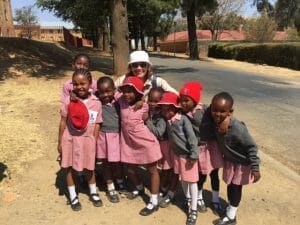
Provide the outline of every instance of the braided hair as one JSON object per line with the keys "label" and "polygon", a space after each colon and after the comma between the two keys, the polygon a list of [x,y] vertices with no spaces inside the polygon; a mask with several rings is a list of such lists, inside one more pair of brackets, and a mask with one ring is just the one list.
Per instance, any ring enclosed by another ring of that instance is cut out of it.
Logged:
{"label": "braided hair", "polygon": [[92,76],[89,70],[83,69],[76,69],[73,74],[72,77],[73,80],[76,76],[80,75],[85,76],[87,80],[88,80],[91,85],[92,83]]}

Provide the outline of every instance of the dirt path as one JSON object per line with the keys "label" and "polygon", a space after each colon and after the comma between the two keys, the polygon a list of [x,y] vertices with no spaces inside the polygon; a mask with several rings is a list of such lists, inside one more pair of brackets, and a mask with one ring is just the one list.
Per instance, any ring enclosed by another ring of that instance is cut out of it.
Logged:
{"label": "dirt path", "polygon": [[[0,177],[0,224],[6,225],[31,224],[123,224],[137,225],[144,224],[172,224],[176,225],[185,224],[185,215],[179,207],[174,205],[166,209],[161,209],[151,217],[140,217],[137,212],[145,205],[141,199],[132,201],[122,198],[120,203],[114,205],[108,202],[103,191],[99,192],[104,202],[103,208],[94,208],[88,200],[87,194],[80,194],[80,199],[84,208],[79,212],[72,212],[65,198],[57,187],[61,184],[63,174],[59,172],[59,166],[56,160],[56,145],[59,116],[59,94],[64,78],[53,79],[33,78],[20,73],[18,78],[5,80],[0,86],[1,90],[0,111],[0,123],[1,127],[0,134],[1,142],[0,154],[0,171],[8,168]],[[298,193],[300,189],[300,182],[298,176],[293,176],[292,172],[282,167],[267,156],[261,154],[262,162],[262,179],[259,183],[245,187],[241,204],[239,208],[238,219],[238,224],[271,224],[275,225],[284,224],[299,224],[300,216],[300,197]],[[198,224],[210,224],[218,217],[209,210],[206,214],[199,214]],[[221,196],[226,199],[226,188],[223,182],[221,188]],[[211,194],[205,191],[207,203]],[[208,181],[205,187],[209,190]],[[65,75],[70,76],[70,71]],[[98,71],[97,76],[101,75]]]}

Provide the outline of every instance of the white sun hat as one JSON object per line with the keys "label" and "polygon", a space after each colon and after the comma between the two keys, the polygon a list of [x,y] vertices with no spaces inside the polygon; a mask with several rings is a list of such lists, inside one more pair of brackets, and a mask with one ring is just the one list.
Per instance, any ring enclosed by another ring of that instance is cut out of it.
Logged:
{"label": "white sun hat", "polygon": [[135,51],[131,53],[129,59],[128,65],[136,62],[145,62],[151,65],[153,64],[150,62],[148,53],[144,51]]}

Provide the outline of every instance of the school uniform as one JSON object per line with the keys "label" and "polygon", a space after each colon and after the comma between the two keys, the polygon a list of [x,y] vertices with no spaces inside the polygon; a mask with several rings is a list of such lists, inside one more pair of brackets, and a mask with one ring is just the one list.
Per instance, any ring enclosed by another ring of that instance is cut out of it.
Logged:
{"label": "school uniform", "polygon": [[257,154],[258,150],[257,146],[253,139],[249,133],[244,123],[237,120],[238,119],[233,118],[229,125],[228,131],[224,136],[216,132],[217,141],[220,148],[223,154],[224,158],[223,180],[224,180],[226,184],[245,185],[253,182],[253,179],[251,175],[251,171],[259,171],[259,166],[260,160]]}
{"label": "school uniform", "polygon": [[[88,110],[89,116],[89,121],[86,129],[81,131],[76,129],[72,124],[69,118],[67,120],[67,125],[62,136],[62,158],[61,167],[64,168],[72,167],[75,171],[83,171],[83,169],[94,170],[95,166],[96,145],[96,141],[94,137],[94,129],[96,123],[102,123],[102,111],[101,102],[93,94],[85,101],[83,101],[86,106]],[[69,100],[66,99],[64,103],[61,107],[61,116],[68,117],[68,109]]]}
{"label": "school uniform", "polygon": [[120,162],[121,158],[120,147],[120,109],[118,103],[114,100],[114,102],[103,105],[102,103],[102,112],[103,122],[101,126],[97,142],[97,148],[96,159],[107,159],[108,162]]}
{"label": "school uniform", "polygon": [[117,99],[120,106],[121,124],[121,162],[133,164],[140,164],[140,165],[152,163],[158,161],[162,156],[159,143],[157,139],[144,123],[142,117],[145,112],[148,112],[148,106],[145,102],[140,110],[134,111],[134,105],[132,106],[130,105],[121,97]]}
{"label": "school uniform", "polygon": [[166,130],[167,124],[166,120],[160,115],[160,110],[158,110],[150,114],[148,120],[147,119],[146,124],[150,130],[156,137],[159,141],[162,157],[158,162],[158,167],[159,167],[163,170],[167,170],[173,168],[173,155],[170,148],[170,144],[168,139],[168,135]]}
{"label": "school uniform", "polygon": [[[70,98],[70,93],[73,89],[73,84],[71,79],[69,80],[68,80],[64,83],[61,94],[61,103],[63,103],[69,100]],[[91,93],[95,93],[97,89],[97,81],[93,80],[91,85],[90,90]]]}
{"label": "school uniform", "polygon": [[174,173],[179,174],[182,180],[187,182],[191,182],[193,183],[199,181],[198,168],[198,162],[194,163],[190,168],[187,163],[187,159],[198,160],[199,156],[198,140],[193,130],[192,125],[189,119],[184,115],[177,113],[172,119],[168,121],[167,126],[167,130],[170,142],[174,155]]}
{"label": "school uniform", "polygon": [[213,123],[210,114],[210,110],[204,104],[200,103],[195,106],[192,112],[186,113],[191,122],[195,133],[198,139],[199,151],[199,172],[202,174],[210,174],[214,170],[223,167],[223,161],[222,154],[218,147],[216,140]]}

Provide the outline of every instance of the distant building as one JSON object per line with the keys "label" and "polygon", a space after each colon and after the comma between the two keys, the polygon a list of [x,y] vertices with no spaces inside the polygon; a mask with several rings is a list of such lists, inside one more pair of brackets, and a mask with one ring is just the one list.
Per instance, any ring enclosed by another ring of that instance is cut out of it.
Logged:
{"label": "distant building", "polygon": [[10,0],[0,0],[0,37],[13,37],[15,36],[15,32],[13,24],[12,11],[11,4]]}

